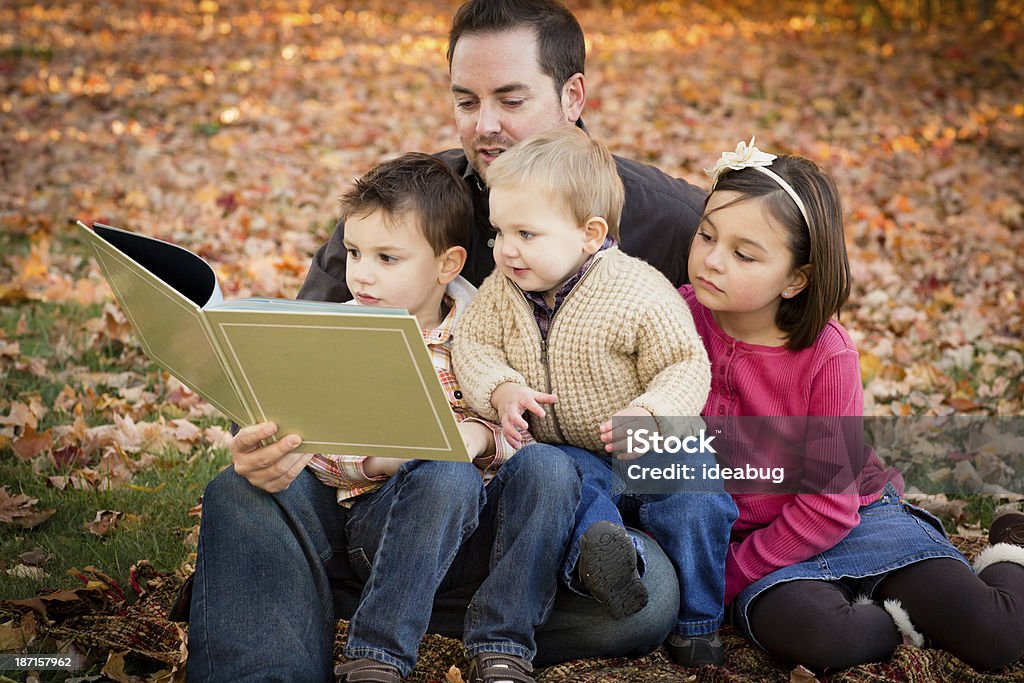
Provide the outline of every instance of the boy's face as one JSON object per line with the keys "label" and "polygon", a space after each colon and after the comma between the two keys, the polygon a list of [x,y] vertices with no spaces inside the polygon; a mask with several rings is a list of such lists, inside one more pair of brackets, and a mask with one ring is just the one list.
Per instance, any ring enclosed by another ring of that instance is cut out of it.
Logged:
{"label": "boy's face", "polygon": [[550,306],[558,287],[575,273],[590,256],[598,250],[604,239],[604,232],[598,237],[585,227],[578,224],[568,210],[530,188],[508,186],[492,188],[489,195],[491,224],[496,231],[493,253],[498,268],[524,291],[543,292]]}
{"label": "boy's face", "polygon": [[453,279],[444,277],[444,256],[436,256],[413,216],[407,212],[393,216],[387,222],[382,211],[376,211],[361,217],[350,216],[345,223],[344,243],[347,250],[346,284],[360,305],[404,308],[417,319],[422,328],[435,327],[440,321],[440,304],[447,282]]}

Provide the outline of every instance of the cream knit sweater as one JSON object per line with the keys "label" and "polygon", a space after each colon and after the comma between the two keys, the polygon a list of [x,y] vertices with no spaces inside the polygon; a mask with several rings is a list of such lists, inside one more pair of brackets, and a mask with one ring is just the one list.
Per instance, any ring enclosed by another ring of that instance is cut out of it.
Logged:
{"label": "cream knit sweater", "polygon": [[708,358],[685,301],[659,270],[614,248],[602,252],[566,298],[552,320],[546,346],[542,341],[531,305],[515,284],[497,270],[485,280],[454,334],[453,365],[468,402],[484,419],[497,420],[497,413],[489,401],[494,388],[507,381],[558,394],[558,403],[546,407],[546,418],[527,415],[534,439],[547,443],[566,443],[593,451],[605,448],[599,437],[599,425],[624,407],[640,406],[656,416],[699,416],[708,395],[711,374]]}

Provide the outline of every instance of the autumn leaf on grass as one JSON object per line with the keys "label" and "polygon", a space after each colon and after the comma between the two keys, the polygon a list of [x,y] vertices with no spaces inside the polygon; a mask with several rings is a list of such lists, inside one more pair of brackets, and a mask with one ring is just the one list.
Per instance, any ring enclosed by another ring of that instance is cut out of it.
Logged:
{"label": "autumn leaf on grass", "polygon": [[0,359],[16,359],[20,354],[20,346],[19,342],[8,342],[5,340],[0,340]]}
{"label": "autumn leaf on grass", "polygon": [[105,306],[101,316],[84,322],[83,328],[90,336],[90,345],[99,346],[113,342],[118,342],[122,344],[128,344],[131,340],[131,326],[119,307],[112,302],[108,302]]}
{"label": "autumn leaf on grass", "polygon": [[49,576],[46,571],[39,567],[19,564],[9,569],[5,570],[6,574],[15,578],[23,578],[37,581],[41,581]]}
{"label": "autumn leaf on grass", "polygon": [[96,513],[95,519],[91,522],[86,523],[84,526],[90,532],[98,536],[102,536],[107,534],[116,530],[126,530],[139,526],[141,519],[136,515],[130,514],[126,515],[120,511],[112,510],[101,510]]}
{"label": "autumn leaf on grass", "polygon": [[203,430],[186,419],[175,419],[170,422],[169,428],[170,436],[179,450],[186,453],[203,437]]}
{"label": "autumn leaf on grass", "polygon": [[0,625],[0,652],[22,652],[25,647],[37,634],[36,619],[34,613],[28,612],[22,616],[20,620],[13,620]]}
{"label": "autumn leaf on grass", "polygon": [[29,405],[20,401],[12,402],[7,416],[0,416],[0,424],[5,425],[9,425],[20,428],[30,427],[34,429],[38,427],[38,416],[34,413]]}
{"label": "autumn leaf on grass", "polygon": [[59,471],[67,471],[74,468],[86,465],[89,459],[79,446],[74,445],[71,445],[50,451],[50,460],[54,467]]}
{"label": "autumn leaf on grass", "polygon": [[949,500],[945,494],[915,494],[909,493],[905,496],[910,502],[937,516],[951,518],[959,523],[965,521],[968,501],[964,500]]}
{"label": "autumn leaf on grass", "polygon": [[93,585],[80,588],[57,591],[36,596],[32,598],[19,600],[8,600],[4,604],[28,608],[53,620],[58,621],[71,616],[82,614],[94,614],[99,613],[109,608],[111,600],[99,586]]}
{"label": "autumn leaf on grass", "polygon": [[13,449],[22,460],[29,460],[52,447],[53,439],[52,431],[49,430],[39,433],[31,426],[26,426],[21,436],[14,439],[13,444]]}
{"label": "autumn leaf on grass", "polygon": [[41,524],[55,513],[55,509],[46,509],[40,510],[35,507],[39,500],[23,494],[11,495],[6,484],[0,488],[0,523],[4,523],[25,528],[32,528]]}

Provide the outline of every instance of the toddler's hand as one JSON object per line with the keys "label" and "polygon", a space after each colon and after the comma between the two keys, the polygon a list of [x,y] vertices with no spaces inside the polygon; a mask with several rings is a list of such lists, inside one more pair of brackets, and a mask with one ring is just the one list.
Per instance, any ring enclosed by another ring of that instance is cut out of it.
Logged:
{"label": "toddler's hand", "polygon": [[503,433],[510,445],[517,449],[523,445],[522,433],[528,431],[529,425],[523,416],[525,412],[529,412],[542,418],[547,414],[541,404],[554,404],[557,400],[557,395],[539,392],[523,385],[507,382],[500,385],[492,392],[491,402],[498,414]]}
{"label": "toddler's hand", "polygon": [[619,460],[629,460],[639,457],[642,453],[628,453],[628,430],[646,429],[652,432],[658,432],[658,425],[651,413],[642,407],[629,407],[613,413],[612,418],[599,426],[601,441],[605,443],[605,451],[612,454]]}

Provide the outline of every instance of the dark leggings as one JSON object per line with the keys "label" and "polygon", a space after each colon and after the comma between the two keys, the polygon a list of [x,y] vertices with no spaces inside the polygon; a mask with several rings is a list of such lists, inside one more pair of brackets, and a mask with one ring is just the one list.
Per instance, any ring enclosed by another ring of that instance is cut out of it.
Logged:
{"label": "dark leggings", "polygon": [[[890,573],[880,584],[872,597],[876,600],[898,599],[916,628],[935,647],[944,649],[980,671],[1013,664],[1024,655],[1024,566],[1006,562],[992,564],[978,575],[957,559],[939,558],[921,561]],[[903,640],[888,612],[879,604],[855,604],[854,584],[841,581],[798,580],[773,586],[751,602],[749,624],[758,641],[776,658],[792,665],[801,664],[819,673],[841,669],[863,663],[885,661]]]}

